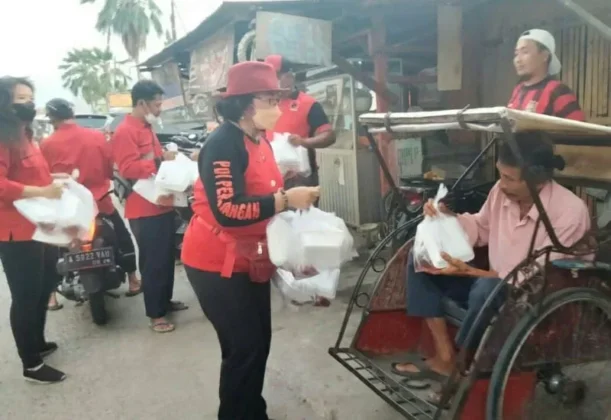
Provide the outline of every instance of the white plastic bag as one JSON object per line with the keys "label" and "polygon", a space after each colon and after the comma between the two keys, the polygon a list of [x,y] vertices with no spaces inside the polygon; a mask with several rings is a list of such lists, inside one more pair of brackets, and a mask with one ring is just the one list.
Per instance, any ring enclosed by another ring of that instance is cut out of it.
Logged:
{"label": "white plastic bag", "polygon": [[313,207],[306,211],[281,213],[273,218],[267,229],[268,244],[271,261],[276,265],[293,272],[301,272],[308,268],[314,268],[318,272],[340,268],[341,264],[353,258],[355,254],[353,238],[343,220],[334,215]]}
{"label": "white plastic bag", "polygon": [[271,143],[275,158],[282,175],[284,176],[289,172],[294,172],[303,176],[308,176],[311,174],[311,170],[308,153],[307,149],[301,146],[293,146],[289,141],[290,133],[273,133],[273,140]]}
{"label": "white plastic bag", "polygon": [[151,203],[158,205],[158,199],[163,196],[173,195],[173,207],[188,207],[188,194],[185,192],[178,192],[172,191],[159,187],[156,182],[154,175],[152,178],[138,180],[133,187],[133,191]]}
{"label": "white plastic bag", "polygon": [[184,163],[179,159],[162,162],[155,178],[155,184],[160,188],[175,192],[183,192],[193,183],[192,178],[192,172],[189,165]]}
{"label": "white plastic bag", "polygon": [[278,289],[285,300],[299,303],[303,303],[315,301],[317,297],[322,297],[330,300],[335,299],[339,282],[340,270],[338,269],[324,271],[308,278],[298,279],[289,271],[278,269],[272,280],[273,283]]}
{"label": "white plastic bag", "polygon": [[288,140],[290,134],[286,133],[282,134],[278,133],[273,133],[273,140],[271,144],[274,155],[280,171],[283,176],[290,172],[298,172],[301,164],[301,158],[297,148],[290,144]]}
{"label": "white plastic bag", "polygon": [[[88,189],[71,178],[53,181],[66,185],[61,198],[57,199],[49,199],[40,197],[16,200],[14,204],[15,208],[27,219],[35,225],[53,225],[54,229],[50,231],[37,228],[32,240],[58,245],[66,245],[75,239],[87,240],[92,226],[98,213],[97,205],[93,196]],[[74,234],[69,234],[63,230],[67,228],[74,230]]]}
{"label": "white plastic bag", "polygon": [[[438,215],[433,218],[426,216],[424,220],[418,225],[412,252],[416,271],[422,271],[423,269],[430,268],[442,269],[447,268],[448,264],[440,255],[444,252],[453,258],[466,262],[471,261],[474,257],[474,252],[469,242],[469,239],[466,233],[455,216],[451,216],[438,212]],[[439,202],[447,195],[448,191],[444,184],[440,184],[439,188],[434,200],[435,206],[438,207]]]}

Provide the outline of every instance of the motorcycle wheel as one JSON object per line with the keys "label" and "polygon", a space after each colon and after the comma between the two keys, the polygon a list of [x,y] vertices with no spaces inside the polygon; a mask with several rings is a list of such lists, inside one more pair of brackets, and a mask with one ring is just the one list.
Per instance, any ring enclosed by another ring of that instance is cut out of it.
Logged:
{"label": "motorcycle wheel", "polygon": [[89,295],[89,304],[92,317],[94,323],[101,326],[106,324],[108,321],[108,317],[107,312],[105,306],[105,292],[98,292],[93,294]]}

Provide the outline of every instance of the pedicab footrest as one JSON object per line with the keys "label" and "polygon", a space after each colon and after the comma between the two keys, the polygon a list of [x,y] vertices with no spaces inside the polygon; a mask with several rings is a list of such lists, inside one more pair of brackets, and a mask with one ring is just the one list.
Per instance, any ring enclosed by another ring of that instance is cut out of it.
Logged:
{"label": "pedicab footrest", "polygon": [[381,363],[379,364],[357,350],[346,348],[330,348],[328,353],[378,395],[405,417],[410,420],[431,420],[434,418],[437,408],[426,401],[426,391],[421,396],[419,392],[406,387],[401,383],[401,379],[384,369]]}

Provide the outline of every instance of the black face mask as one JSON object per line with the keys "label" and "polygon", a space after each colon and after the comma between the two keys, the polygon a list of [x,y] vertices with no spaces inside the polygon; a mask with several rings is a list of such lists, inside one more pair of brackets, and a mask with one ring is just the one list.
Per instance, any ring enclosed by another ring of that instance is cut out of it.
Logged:
{"label": "black face mask", "polygon": [[36,111],[34,102],[28,102],[26,103],[21,103],[13,104],[13,108],[17,117],[22,121],[28,123],[33,121],[36,115]]}

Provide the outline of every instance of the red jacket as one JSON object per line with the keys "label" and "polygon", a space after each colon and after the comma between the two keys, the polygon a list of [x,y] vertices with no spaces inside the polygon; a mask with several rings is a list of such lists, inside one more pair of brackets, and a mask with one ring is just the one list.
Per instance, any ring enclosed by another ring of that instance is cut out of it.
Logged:
{"label": "red jacket", "polygon": [[50,136],[41,143],[41,150],[43,155],[48,163],[52,173],[64,173],[71,174],[77,168],[79,172],[78,182],[88,188],[92,193],[97,202],[100,213],[105,214],[112,214],[115,210],[109,192],[113,169],[112,153],[110,145],[106,140],[104,134],[98,131],[82,127],[72,123],[67,123],[62,125]]}
{"label": "red jacket", "polygon": [[11,241],[26,241],[31,240],[36,227],[17,212],[13,205],[14,201],[22,198],[23,191],[25,186],[45,186],[52,183],[52,178],[47,163],[41,153],[37,144],[28,139],[24,136],[20,144],[8,146],[0,142],[0,241],[4,242]]}
{"label": "red jacket", "polygon": [[[155,158],[161,158],[163,153],[161,146],[150,125],[128,114],[124,120],[117,128],[111,140],[113,157],[120,175],[128,180],[135,181],[141,179],[147,179],[158,172]],[[172,211],[172,208],[160,206],[151,203],[133,191],[128,197],[125,206],[125,218],[134,219],[159,215]]]}

